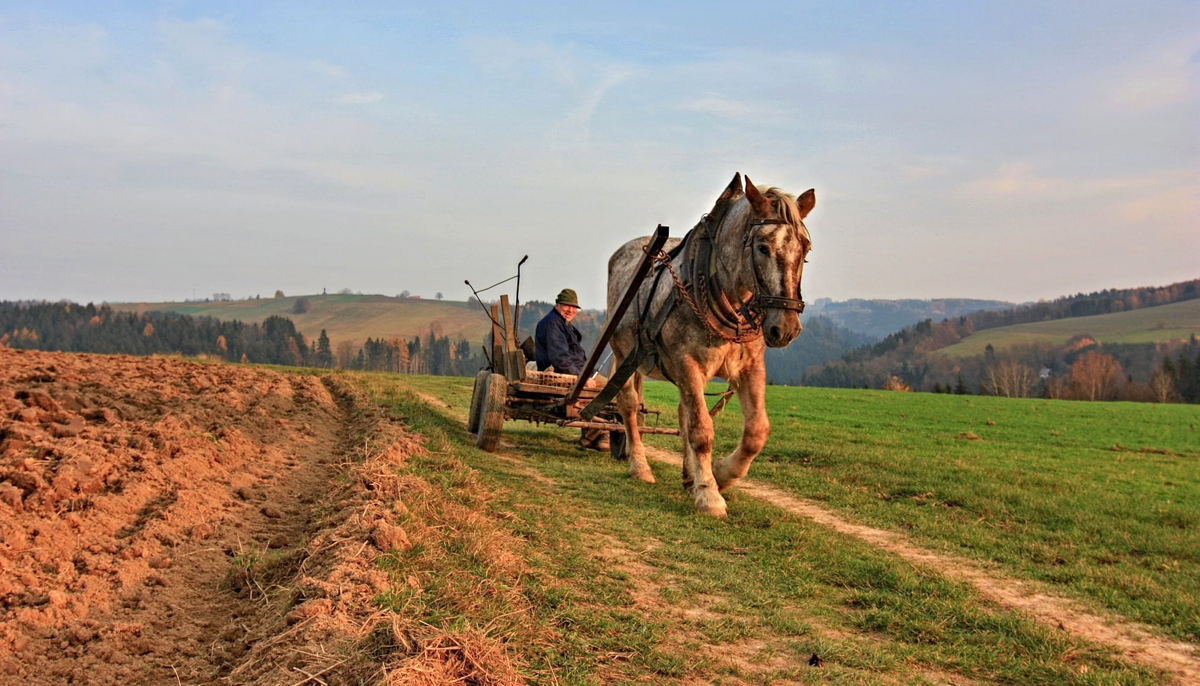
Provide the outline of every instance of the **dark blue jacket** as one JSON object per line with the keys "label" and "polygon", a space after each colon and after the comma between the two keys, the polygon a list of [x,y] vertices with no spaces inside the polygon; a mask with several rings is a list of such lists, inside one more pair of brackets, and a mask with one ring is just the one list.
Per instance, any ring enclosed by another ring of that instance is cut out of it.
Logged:
{"label": "dark blue jacket", "polygon": [[551,309],[549,313],[540,320],[536,328],[535,339],[536,363],[539,371],[544,371],[552,365],[557,373],[569,374],[579,374],[586,362],[586,354],[580,343],[582,336],[578,330],[564,319],[557,309]]}

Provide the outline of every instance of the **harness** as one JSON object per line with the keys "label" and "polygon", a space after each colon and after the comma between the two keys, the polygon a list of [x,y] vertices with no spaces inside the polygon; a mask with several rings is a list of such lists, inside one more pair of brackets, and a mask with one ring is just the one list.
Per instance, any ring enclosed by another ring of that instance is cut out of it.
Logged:
{"label": "harness", "polygon": [[[645,364],[648,373],[657,367],[668,381],[675,382],[660,361],[661,331],[667,320],[681,300],[687,303],[695,316],[706,326],[710,338],[743,344],[762,337],[762,323],[767,309],[784,309],[802,313],[806,307],[803,299],[761,295],[765,288],[754,256],[750,255],[754,287],[748,299],[737,298],[737,305],[732,304],[719,282],[717,268],[722,264],[716,247],[720,229],[729,209],[741,193],[740,183],[731,183],[718,199],[712,212],[702,216],[700,221],[671,251],[661,251],[656,256],[655,275],[649,288],[641,288],[634,302],[637,337],[635,347],[614,372],[603,389],[579,414],[585,419],[590,419],[611,401],[637,369]],[[664,275],[669,273],[675,284],[656,313],[649,313],[649,307]],[[795,229],[791,223],[779,218],[771,218],[750,223],[743,240],[743,254],[750,250],[754,226],[785,225]],[[728,390],[712,411],[713,415],[724,407],[733,391]],[[687,257],[677,271],[673,263],[686,253]]]}

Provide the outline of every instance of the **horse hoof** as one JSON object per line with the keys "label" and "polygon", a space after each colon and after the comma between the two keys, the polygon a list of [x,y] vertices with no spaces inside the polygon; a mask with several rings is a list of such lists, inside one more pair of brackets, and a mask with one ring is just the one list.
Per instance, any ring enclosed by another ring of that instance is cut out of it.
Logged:
{"label": "horse hoof", "polygon": [[644,469],[631,468],[629,474],[631,478],[637,479],[650,484],[656,483],[656,479],[648,466]]}
{"label": "horse hoof", "polygon": [[724,498],[714,489],[710,487],[701,487],[695,491],[694,497],[697,510],[701,513],[718,518],[723,518],[727,516],[727,507]]}
{"label": "horse hoof", "polygon": [[737,482],[746,473],[737,474],[727,459],[713,464],[713,474],[718,486],[719,490],[723,491]]}

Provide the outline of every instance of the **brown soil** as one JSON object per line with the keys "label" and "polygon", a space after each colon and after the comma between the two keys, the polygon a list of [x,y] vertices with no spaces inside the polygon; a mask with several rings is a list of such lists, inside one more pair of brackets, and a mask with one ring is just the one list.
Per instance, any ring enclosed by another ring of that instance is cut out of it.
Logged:
{"label": "brown soil", "polygon": [[30,684],[210,682],[246,651],[245,616],[255,614],[262,590],[243,594],[227,591],[231,557],[265,556],[301,542],[316,495],[328,482],[339,440],[340,412],[319,379],[158,358],[106,357],[0,350],[0,595],[6,612],[0,630],[0,672]]}
{"label": "brown soil", "polygon": [[259,684],[440,683],[440,674],[453,681],[467,675],[481,683],[517,683],[500,643],[473,634],[436,631],[379,608],[374,599],[393,583],[376,562],[377,556],[412,545],[400,522],[408,514],[403,498],[430,492],[428,483],[402,472],[408,456],[424,452],[421,438],[407,433],[346,386],[335,381],[236,366],[156,358],[48,353],[0,349],[0,660],[0,682],[30,684]]}
{"label": "brown soil", "polygon": [[[1084,610],[1077,602],[1050,594],[1036,584],[1010,578],[965,559],[921,548],[899,533],[852,523],[815,503],[799,498],[773,486],[751,480],[741,480],[735,488],[741,492],[770,503],[786,511],[805,517],[839,532],[861,539],[917,564],[934,569],[949,578],[970,584],[986,597],[1002,606],[1019,611],[1044,624],[1062,630],[1089,641],[1110,646],[1131,660],[1173,674],[1181,685],[1200,683],[1200,646],[1161,637],[1151,627],[1113,615],[1101,616]],[[683,460],[679,455],[648,445],[644,447],[650,459],[680,466]]]}

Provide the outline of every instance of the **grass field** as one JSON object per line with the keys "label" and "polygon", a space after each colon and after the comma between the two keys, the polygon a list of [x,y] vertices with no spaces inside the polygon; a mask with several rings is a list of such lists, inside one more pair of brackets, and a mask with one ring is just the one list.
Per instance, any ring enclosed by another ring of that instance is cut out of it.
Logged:
{"label": "grass field", "polygon": [[[332,342],[349,341],[361,343],[367,338],[411,337],[426,334],[433,325],[444,335],[457,339],[460,335],[473,342],[482,340],[490,325],[486,316],[478,306],[470,307],[465,302],[397,298],[380,295],[320,294],[315,295],[216,302],[156,303],[127,303],[111,305],[117,311],[165,311],[197,316],[208,316],[223,320],[239,320],[249,323],[260,323],[269,316],[276,315],[290,318],[304,335],[314,341],[324,328]],[[308,299],[312,309],[303,315],[294,313],[295,302],[302,297]]]}
{"label": "grass field", "polygon": [[[469,379],[373,376],[374,392],[420,432],[435,435],[439,445],[481,473],[529,533],[543,585],[553,579],[560,592],[540,612],[569,639],[560,653],[525,656],[553,672],[575,665],[566,683],[603,683],[610,680],[854,683],[947,683],[947,673],[989,683],[1161,683],[1163,675],[1131,666],[1112,654],[991,604],[971,589],[863,543],[734,492],[726,522],[696,516],[679,486],[677,468],[654,464],[659,484],[632,483],[609,457],[577,450],[574,432],[510,422],[505,425],[505,457],[478,452],[461,425],[471,388]],[[749,475],[824,504],[849,519],[903,532],[923,546],[985,561],[1014,576],[1035,580],[1058,592],[1154,625],[1171,635],[1195,641],[1200,580],[1198,407],[1079,403],[774,387],[768,389],[774,428],[771,442]],[[665,384],[648,384],[648,400],[673,424],[674,390]],[[729,450],[737,436],[735,405],[718,418],[718,449]],[[404,392],[408,388],[445,399],[452,408],[432,408]],[[802,665],[812,652],[827,661],[819,671]],[[677,448],[677,439],[658,438],[663,447]]]}
{"label": "grass field", "polygon": [[1044,344],[1061,345],[1074,335],[1088,333],[1099,343],[1149,343],[1188,339],[1191,335],[1200,335],[1200,300],[1190,300],[1160,306],[1110,314],[1062,319],[983,330],[954,345],[938,350],[939,353],[954,357],[981,355],[989,344],[998,352],[1015,346]]}

